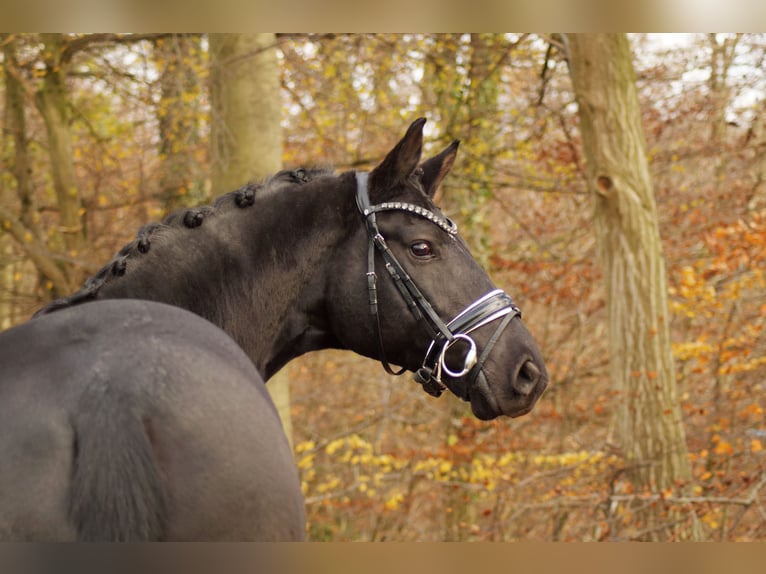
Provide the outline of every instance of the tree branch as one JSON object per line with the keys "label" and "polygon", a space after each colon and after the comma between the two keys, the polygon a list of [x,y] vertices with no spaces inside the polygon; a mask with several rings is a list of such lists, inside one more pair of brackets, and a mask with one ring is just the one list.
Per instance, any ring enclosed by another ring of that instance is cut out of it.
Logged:
{"label": "tree branch", "polygon": [[34,236],[24,225],[17,221],[17,215],[4,207],[0,205],[0,229],[9,233],[16,241],[42,275],[52,282],[55,289],[58,293],[66,293],[72,290],[70,283],[66,275],[56,264],[51,256],[48,248],[38,240]]}
{"label": "tree branch", "polygon": [[61,54],[61,62],[69,62],[75,54],[97,44],[131,44],[147,40],[153,41],[175,35],[171,33],[120,34],[116,33],[96,33],[67,38]]}
{"label": "tree branch", "polygon": [[709,497],[703,496],[665,496],[661,494],[635,495],[612,495],[609,497],[610,501],[619,502],[624,502],[641,501],[648,502],[665,501],[670,503],[683,504],[710,504],[737,505],[745,507],[749,507],[756,502],[759,492],[766,484],[766,472],[761,474],[760,479],[751,489],[747,496],[743,498],[731,498],[720,496],[713,496]]}

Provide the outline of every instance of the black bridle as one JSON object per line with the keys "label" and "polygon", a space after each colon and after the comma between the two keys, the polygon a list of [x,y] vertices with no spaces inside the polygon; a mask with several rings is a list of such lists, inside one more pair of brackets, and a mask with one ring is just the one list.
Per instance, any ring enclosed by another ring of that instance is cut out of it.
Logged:
{"label": "black bridle", "polygon": [[[385,211],[405,211],[427,219],[439,227],[454,239],[457,234],[457,227],[451,220],[442,217],[425,208],[413,204],[401,202],[388,202],[375,205],[370,204],[368,189],[368,174],[357,172],[357,205],[365,221],[368,234],[368,269],[367,274],[369,306],[374,328],[377,333],[377,343],[381,362],[387,373],[394,375],[404,374],[406,367],[395,372],[388,362],[385,353],[378,310],[377,287],[377,274],[375,270],[375,252],[380,253],[386,269],[415,319],[424,325],[432,340],[426,352],[422,367],[415,373],[415,380],[422,385],[425,391],[434,396],[439,397],[447,386],[442,381],[442,374],[455,381],[464,381],[463,389],[456,390],[452,384],[450,388],[460,397],[467,400],[469,389],[479,374],[486,359],[502,333],[513,318],[521,315],[521,311],[502,290],[493,290],[472,303],[447,323],[442,320],[391,251],[377,225],[376,214]],[[503,318],[480,355],[470,333],[486,324]],[[466,344],[468,349],[463,359],[463,367],[459,370],[451,370],[446,363],[446,352],[459,341]]]}

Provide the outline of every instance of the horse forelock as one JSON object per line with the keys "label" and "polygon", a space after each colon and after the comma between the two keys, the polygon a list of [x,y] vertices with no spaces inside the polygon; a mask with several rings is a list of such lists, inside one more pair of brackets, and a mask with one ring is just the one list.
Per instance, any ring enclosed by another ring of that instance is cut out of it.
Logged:
{"label": "horse forelock", "polygon": [[123,247],[97,272],[86,280],[81,288],[73,294],[59,298],[49,303],[37,311],[34,316],[45,314],[95,299],[102,287],[110,281],[125,275],[128,269],[128,260],[149,252],[153,240],[160,236],[178,228],[193,229],[202,226],[207,219],[234,209],[248,208],[255,204],[256,196],[260,198],[293,186],[299,186],[323,177],[334,175],[334,170],[327,168],[301,168],[279,171],[259,183],[248,183],[237,189],[219,196],[211,204],[181,209],[166,216],[162,221],[146,224],[139,229],[135,238]]}

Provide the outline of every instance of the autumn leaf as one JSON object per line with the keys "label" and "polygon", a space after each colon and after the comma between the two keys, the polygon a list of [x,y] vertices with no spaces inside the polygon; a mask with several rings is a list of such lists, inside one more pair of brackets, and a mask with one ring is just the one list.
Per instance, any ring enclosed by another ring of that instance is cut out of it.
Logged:
{"label": "autumn leaf", "polygon": [[717,443],[714,449],[714,453],[721,455],[731,455],[734,451],[733,447],[726,441],[722,440]]}

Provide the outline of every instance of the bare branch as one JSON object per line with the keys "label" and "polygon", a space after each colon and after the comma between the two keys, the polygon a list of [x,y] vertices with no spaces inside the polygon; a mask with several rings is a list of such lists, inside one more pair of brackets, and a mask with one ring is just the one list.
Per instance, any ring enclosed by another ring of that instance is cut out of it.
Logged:
{"label": "bare branch", "polygon": [[96,45],[117,44],[132,44],[144,41],[154,41],[174,35],[170,33],[121,34],[109,33],[97,33],[74,37],[67,39],[60,57],[63,63],[70,61],[75,54]]}
{"label": "bare branch", "polygon": [[64,293],[71,291],[72,287],[68,279],[50,255],[47,246],[36,239],[32,233],[21,223],[17,219],[17,215],[0,205],[0,228],[11,235],[32,261],[41,274],[52,282],[57,292]]}

